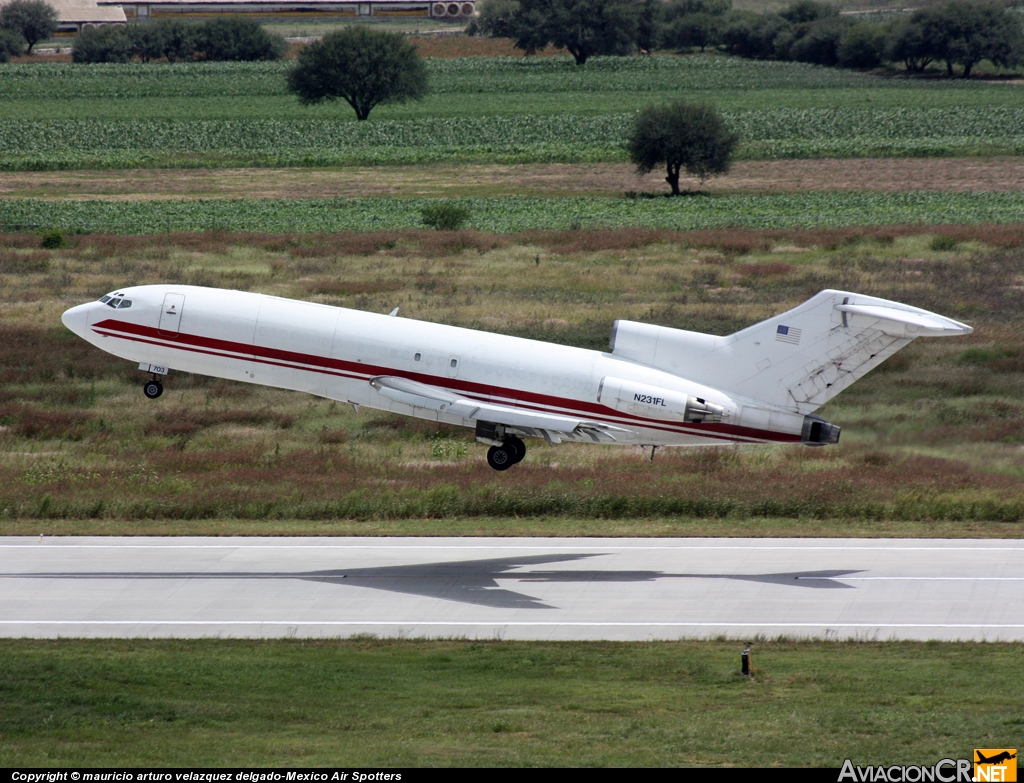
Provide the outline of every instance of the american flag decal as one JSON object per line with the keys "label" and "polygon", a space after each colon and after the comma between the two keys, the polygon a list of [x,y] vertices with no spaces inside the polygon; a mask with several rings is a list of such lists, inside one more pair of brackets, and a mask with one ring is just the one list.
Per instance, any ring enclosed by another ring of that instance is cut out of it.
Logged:
{"label": "american flag decal", "polygon": [[776,336],[776,340],[795,345],[799,345],[802,329],[781,325],[777,327]]}

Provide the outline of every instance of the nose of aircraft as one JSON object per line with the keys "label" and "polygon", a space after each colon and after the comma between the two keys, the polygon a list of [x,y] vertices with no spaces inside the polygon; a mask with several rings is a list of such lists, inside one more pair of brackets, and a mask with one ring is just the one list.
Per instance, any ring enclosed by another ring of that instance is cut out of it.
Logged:
{"label": "nose of aircraft", "polygon": [[84,338],[88,324],[89,313],[92,303],[88,303],[73,307],[64,312],[62,316],[62,321],[67,328],[77,335]]}

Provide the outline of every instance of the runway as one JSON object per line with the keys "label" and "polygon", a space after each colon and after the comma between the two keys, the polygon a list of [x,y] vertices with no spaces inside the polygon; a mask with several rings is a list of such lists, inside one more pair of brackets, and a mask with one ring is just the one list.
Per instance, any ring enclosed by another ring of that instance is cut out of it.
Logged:
{"label": "runway", "polygon": [[726,636],[738,639],[781,636],[826,638],[1024,640],[1024,540],[384,538],[7,538],[0,538],[0,637],[71,637],[346,637],[365,633],[386,637],[646,640]]}

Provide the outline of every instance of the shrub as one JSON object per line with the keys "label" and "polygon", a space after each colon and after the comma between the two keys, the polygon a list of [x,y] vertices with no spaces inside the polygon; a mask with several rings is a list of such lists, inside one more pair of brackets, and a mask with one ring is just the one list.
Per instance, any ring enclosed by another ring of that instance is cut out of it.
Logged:
{"label": "shrub", "polygon": [[60,229],[54,228],[43,233],[41,243],[43,247],[49,249],[56,249],[64,246],[66,241],[64,233]]}
{"label": "shrub", "polygon": [[12,30],[0,28],[0,63],[7,62],[10,58],[21,56],[24,52],[26,46],[26,42],[19,32]]}
{"label": "shrub", "polygon": [[199,25],[196,33],[195,50],[204,55],[206,60],[229,61],[279,60],[287,50],[287,44],[282,36],[269,33],[255,21],[241,17],[229,17],[210,20]]}
{"label": "shrub", "polygon": [[959,245],[959,241],[953,237],[944,235],[940,235],[933,238],[930,243],[930,250],[942,252],[955,250]]}
{"label": "shrub", "polygon": [[427,226],[439,230],[454,231],[460,229],[470,216],[469,210],[452,202],[441,201],[425,205],[420,211],[422,222]]}
{"label": "shrub", "polygon": [[128,28],[121,26],[106,25],[95,27],[88,27],[82,30],[75,40],[72,52],[72,61],[79,63],[128,63],[132,57],[132,44]]}
{"label": "shrub", "polygon": [[476,35],[480,34],[498,38],[513,38],[516,32],[515,23],[515,18],[520,9],[517,0],[482,0],[477,6],[479,13],[477,17],[472,20],[467,28],[467,34]]}

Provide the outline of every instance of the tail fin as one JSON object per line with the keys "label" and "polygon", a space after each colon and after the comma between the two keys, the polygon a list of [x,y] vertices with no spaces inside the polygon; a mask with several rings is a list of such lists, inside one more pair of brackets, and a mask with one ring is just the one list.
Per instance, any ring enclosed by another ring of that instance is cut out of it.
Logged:
{"label": "tail fin", "polygon": [[617,321],[612,336],[612,354],[660,369],[687,379],[802,414],[811,413],[917,337],[967,335],[972,327],[922,309],[883,299],[847,292],[826,289],[796,308],[725,337],[721,337],[626,321]]}

